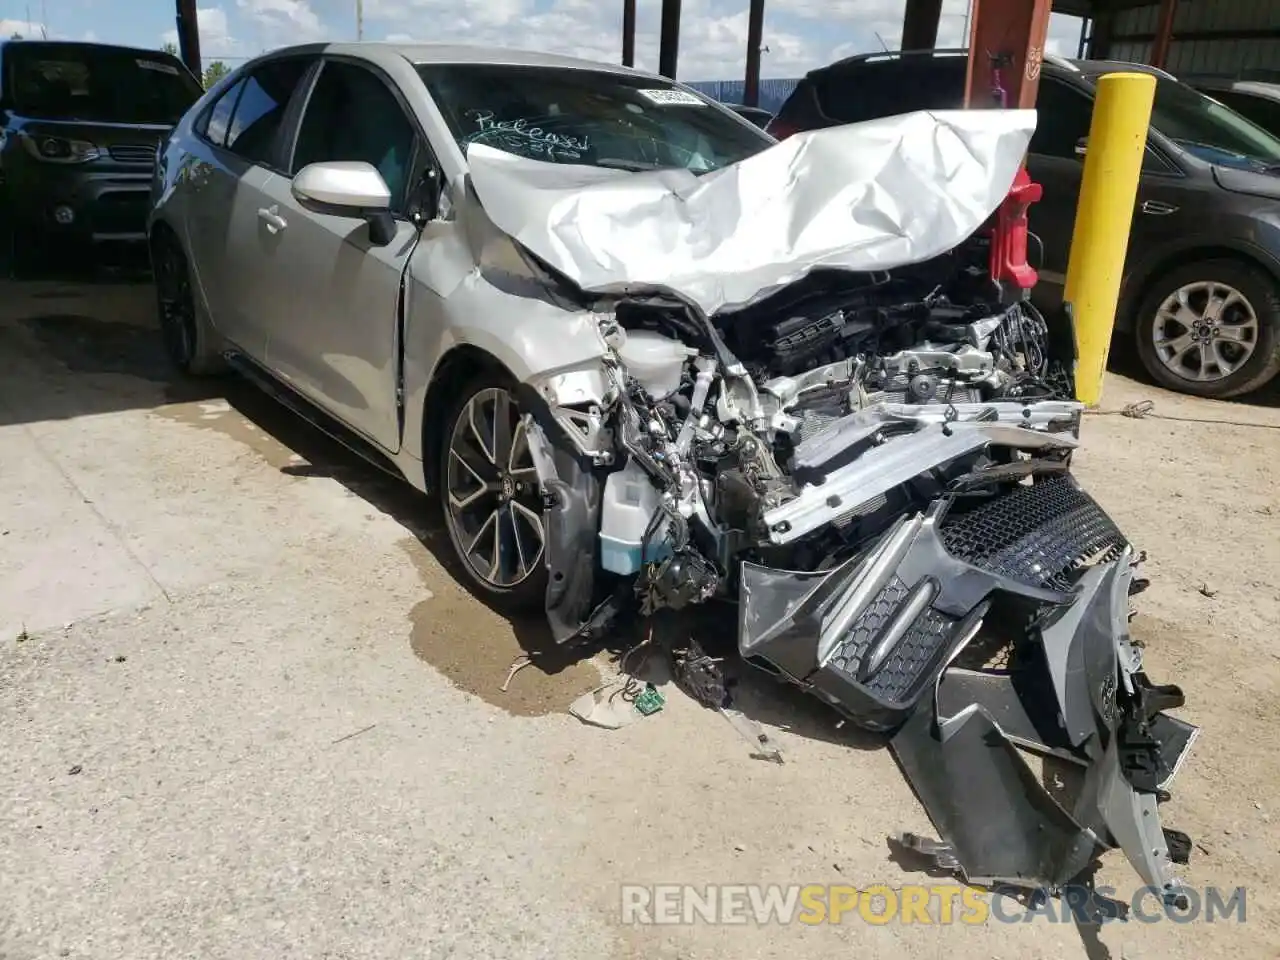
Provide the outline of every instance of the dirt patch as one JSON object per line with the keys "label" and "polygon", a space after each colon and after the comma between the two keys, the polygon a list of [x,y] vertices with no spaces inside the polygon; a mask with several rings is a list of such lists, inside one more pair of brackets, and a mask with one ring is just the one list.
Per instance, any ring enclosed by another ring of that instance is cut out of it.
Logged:
{"label": "dirt patch", "polygon": [[[554,650],[544,654],[546,626],[540,617],[530,622],[508,619],[487,608],[451,578],[418,540],[407,538],[400,544],[432,591],[434,596],[415,605],[410,615],[412,628],[410,641],[413,653],[446,676],[456,686],[515,716],[539,716],[566,712],[571,701],[602,683],[601,672],[591,660],[568,662]],[[501,688],[514,662],[532,648],[534,662],[514,675],[505,693]]]}

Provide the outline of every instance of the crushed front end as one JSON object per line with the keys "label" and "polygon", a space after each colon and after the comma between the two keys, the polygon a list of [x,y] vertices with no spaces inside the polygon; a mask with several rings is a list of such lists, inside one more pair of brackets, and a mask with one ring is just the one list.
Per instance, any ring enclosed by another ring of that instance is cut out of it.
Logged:
{"label": "crushed front end", "polygon": [[[669,172],[600,179],[477,153],[480,200],[504,216],[534,266],[596,318],[601,362],[548,372],[524,385],[525,429],[544,495],[549,620],[560,643],[600,639],[620,618],[722,599],[738,604],[737,649],[745,661],[809,692],[860,726],[884,734],[942,838],[901,837],[901,841],[973,882],[1055,890],[1086,875],[1102,851],[1119,846],[1144,881],[1174,903],[1181,897],[1171,864],[1186,859],[1187,838],[1161,828],[1157,809],[1197,730],[1165,712],[1183,703],[1179,689],[1151,684],[1129,635],[1130,598],[1141,590],[1140,554],[1070,473],[1083,408],[1074,398],[1074,338],[1068,314],[1049,319],[1000,283],[1023,286],[1019,244],[993,243],[978,230],[1009,195],[1003,221],[1025,228],[1026,183],[1010,191],[1031,127],[1002,111],[914,116],[794,138],[697,183]],[[784,257],[756,253],[735,267],[759,225],[752,217],[706,226],[715,211],[751,209],[747,187],[814,159],[853,165],[830,183],[793,177],[773,197],[779,232],[797,241]],[[818,227],[845,223],[843,203],[870,203],[900,187],[902,154],[915,154],[921,192],[968,189],[970,197],[903,203],[896,226],[883,208],[852,211],[866,237],[840,245]],[[1080,768],[1079,791],[1069,800],[1043,787],[1022,754],[1039,754]],[[950,138],[965,145],[967,187],[936,146]],[[676,238],[670,248],[647,249],[641,239]],[[688,229],[668,229],[680,210]]]}

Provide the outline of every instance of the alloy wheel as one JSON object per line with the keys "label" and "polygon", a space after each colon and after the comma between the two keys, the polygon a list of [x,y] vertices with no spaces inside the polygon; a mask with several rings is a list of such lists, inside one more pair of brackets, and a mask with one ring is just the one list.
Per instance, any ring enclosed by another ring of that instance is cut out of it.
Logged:
{"label": "alloy wheel", "polygon": [[1152,326],[1152,340],[1157,358],[1170,372],[1184,380],[1206,382],[1223,380],[1239,370],[1253,356],[1258,342],[1259,324],[1257,314],[1249,300],[1238,290],[1226,284],[1212,281],[1199,281],[1181,286],[1167,297],[1157,309]]}
{"label": "alloy wheel", "polygon": [[460,410],[450,434],[446,472],[447,516],[461,557],[477,578],[494,588],[508,590],[526,581],[539,567],[545,546],[539,487],[526,432],[517,404],[505,388],[493,387],[477,391]]}
{"label": "alloy wheel", "polygon": [[188,369],[194,357],[196,346],[196,328],[195,305],[185,264],[178,253],[169,245],[165,244],[160,260],[157,282],[161,331],[166,349],[174,363],[181,369]]}

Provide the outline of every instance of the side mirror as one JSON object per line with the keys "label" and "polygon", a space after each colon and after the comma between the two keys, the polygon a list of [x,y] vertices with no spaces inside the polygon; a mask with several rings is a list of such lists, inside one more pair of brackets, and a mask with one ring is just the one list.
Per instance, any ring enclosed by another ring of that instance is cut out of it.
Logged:
{"label": "side mirror", "polygon": [[377,169],[363,161],[332,161],[308,164],[294,176],[291,193],[300,201],[345,210],[357,216],[388,209],[390,204],[390,190]]}
{"label": "side mirror", "polygon": [[390,243],[395,234],[395,223],[390,211],[391,194],[386,182],[376,168],[364,161],[330,161],[308,164],[294,176],[291,191],[299,202],[336,215],[364,218],[369,223],[371,243],[381,247]]}
{"label": "side mirror", "polygon": [[1076,156],[1081,157],[1086,156],[1088,137],[1081,137],[1076,143],[1074,150]]}

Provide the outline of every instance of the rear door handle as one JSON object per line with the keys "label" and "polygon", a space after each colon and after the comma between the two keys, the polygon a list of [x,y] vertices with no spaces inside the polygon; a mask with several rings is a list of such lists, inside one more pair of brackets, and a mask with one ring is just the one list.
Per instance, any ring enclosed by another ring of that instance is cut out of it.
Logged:
{"label": "rear door handle", "polygon": [[1154,215],[1166,215],[1171,214],[1177,211],[1178,207],[1158,200],[1149,200],[1143,202],[1140,207],[1143,213]]}
{"label": "rear door handle", "polygon": [[287,227],[287,221],[278,212],[278,206],[274,205],[268,208],[259,208],[257,213],[258,218],[266,224],[269,232],[275,234],[283,230]]}

